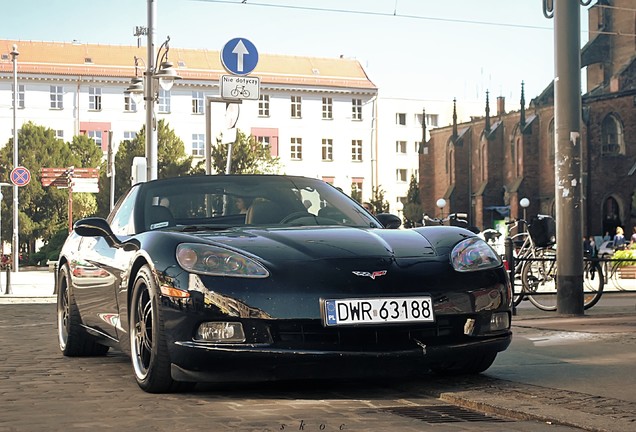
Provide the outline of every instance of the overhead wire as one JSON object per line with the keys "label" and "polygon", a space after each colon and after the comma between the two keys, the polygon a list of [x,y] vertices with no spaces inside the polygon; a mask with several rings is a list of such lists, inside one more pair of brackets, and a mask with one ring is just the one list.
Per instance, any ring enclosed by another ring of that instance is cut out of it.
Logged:
{"label": "overhead wire", "polygon": [[[492,26],[526,29],[541,30],[552,30],[552,27],[545,26],[529,25],[518,23],[508,23],[455,18],[435,17],[419,15],[401,14],[397,12],[397,0],[396,0],[393,12],[378,12],[361,10],[317,7],[266,3],[243,0],[239,3],[235,0],[191,0],[194,1],[224,4],[243,4],[251,6],[266,7],[279,9],[298,10],[317,12],[337,13],[385,17],[394,17],[408,19],[464,24]],[[607,34],[617,36],[629,36],[634,37],[636,34],[630,34],[618,32],[605,32],[601,30],[582,30],[582,32],[592,34]],[[636,9],[621,8],[612,6],[600,5],[595,6],[613,8],[621,10],[636,11]]]}

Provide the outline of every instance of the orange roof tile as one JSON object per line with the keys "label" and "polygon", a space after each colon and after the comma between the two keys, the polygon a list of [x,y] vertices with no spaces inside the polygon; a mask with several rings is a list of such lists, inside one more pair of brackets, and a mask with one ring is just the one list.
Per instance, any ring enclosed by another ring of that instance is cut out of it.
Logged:
{"label": "orange roof tile", "polygon": [[[134,61],[135,56],[145,60],[147,53],[145,47],[54,42],[26,41],[0,39],[0,73],[10,73],[13,69],[10,53],[15,43],[19,51],[18,62],[18,74],[22,75],[27,74],[85,76],[112,78],[129,78],[135,74]],[[259,76],[262,84],[270,84],[359,88],[373,91],[377,90],[358,61],[344,58],[320,58],[259,54],[259,64],[250,76]],[[227,74],[222,65],[219,51],[187,49],[170,47],[169,58],[178,70],[178,74],[186,80],[209,80],[218,81],[221,75]]]}

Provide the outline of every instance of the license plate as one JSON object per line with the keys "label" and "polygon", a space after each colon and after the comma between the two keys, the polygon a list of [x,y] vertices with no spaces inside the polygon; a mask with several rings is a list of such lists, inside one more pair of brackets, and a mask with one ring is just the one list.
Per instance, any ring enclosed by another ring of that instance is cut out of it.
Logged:
{"label": "license plate", "polygon": [[323,321],[326,326],[372,324],[407,323],[434,322],[434,316],[431,296],[419,296],[414,297],[366,298],[342,299],[331,299],[323,300]]}

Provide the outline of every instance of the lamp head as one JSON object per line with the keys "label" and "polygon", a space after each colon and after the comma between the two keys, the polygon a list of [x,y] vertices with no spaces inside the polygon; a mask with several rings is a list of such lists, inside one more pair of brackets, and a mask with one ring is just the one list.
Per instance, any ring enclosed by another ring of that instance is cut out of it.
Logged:
{"label": "lamp head", "polygon": [[124,94],[130,95],[130,96],[136,104],[140,103],[143,97],[144,91],[143,81],[140,77],[135,77],[131,79],[131,83],[124,92]]}
{"label": "lamp head", "polygon": [[182,78],[177,73],[174,67],[172,62],[166,61],[161,64],[159,71],[152,76],[158,80],[161,87],[164,91],[168,91],[173,87],[174,81]]}

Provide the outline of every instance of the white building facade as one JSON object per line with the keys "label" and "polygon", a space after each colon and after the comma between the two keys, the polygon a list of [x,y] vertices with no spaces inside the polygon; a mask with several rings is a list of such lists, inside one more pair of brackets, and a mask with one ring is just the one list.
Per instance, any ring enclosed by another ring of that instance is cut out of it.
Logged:
{"label": "white building facade", "polygon": [[[422,138],[422,117],[424,109],[428,128],[451,124],[454,102],[382,98],[358,61],[344,58],[331,59],[261,54],[258,65],[250,76],[260,77],[260,96],[258,100],[242,100],[236,128],[269,146],[272,155],[280,158],[281,174],[298,175],[320,178],[333,184],[349,194],[356,192],[363,201],[371,200],[373,188],[382,188],[393,213],[400,214],[412,174],[418,179],[418,148]],[[10,51],[17,44],[18,108],[16,112],[17,128],[27,122],[51,128],[59,139],[70,142],[75,135],[88,134],[106,153],[110,132],[115,150],[121,141],[134,138],[146,123],[143,102],[135,104],[132,98],[124,93],[132,77],[143,74],[143,66],[135,67],[135,57],[143,58],[146,53],[145,47],[0,40],[0,145],[6,144],[13,135],[13,66]],[[206,97],[220,98],[220,76],[229,74],[223,68],[218,51],[170,48],[169,55],[181,77],[169,92],[159,91],[155,106],[157,120],[164,119],[185,144],[186,153],[194,155],[196,164],[206,156]],[[212,144],[225,128],[225,103],[212,103],[210,116]],[[0,181],[9,181],[9,173],[0,173]],[[460,105],[465,110],[471,110],[472,105],[463,101]],[[467,119],[468,113],[458,113],[458,120]],[[474,113],[484,110],[475,106]],[[40,173],[32,173],[35,181]]]}
{"label": "white building facade", "polygon": [[[426,120],[426,140],[430,139],[428,133],[431,129],[452,124],[454,105],[453,101],[430,100],[384,97],[381,90],[378,100],[378,165],[379,169],[377,185],[384,192],[384,196],[390,207],[390,212],[402,216],[402,210],[406,200],[412,175],[419,182],[419,152],[424,130],[422,126],[422,118]],[[457,122],[468,121],[470,117],[484,115],[485,104],[477,101],[461,101],[456,108]]]}

